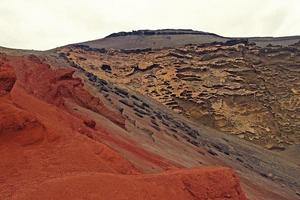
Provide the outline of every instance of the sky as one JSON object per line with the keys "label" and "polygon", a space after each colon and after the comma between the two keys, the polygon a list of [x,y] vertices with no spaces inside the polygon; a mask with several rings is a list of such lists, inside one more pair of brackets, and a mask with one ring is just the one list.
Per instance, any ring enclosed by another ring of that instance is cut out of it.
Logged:
{"label": "sky", "polygon": [[144,29],[183,28],[211,32],[225,36],[238,36],[242,37],[251,36],[277,36],[300,35],[300,0],[0,0],[0,46],[25,49],[45,50],[68,44],[103,38],[107,35],[114,32]]}

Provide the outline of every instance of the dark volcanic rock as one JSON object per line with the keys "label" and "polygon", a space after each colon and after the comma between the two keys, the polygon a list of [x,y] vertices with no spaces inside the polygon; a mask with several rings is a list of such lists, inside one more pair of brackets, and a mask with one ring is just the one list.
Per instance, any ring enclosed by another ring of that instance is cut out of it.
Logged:
{"label": "dark volcanic rock", "polygon": [[102,70],[107,72],[111,73],[112,68],[111,67],[110,65],[106,64],[102,64],[101,67]]}

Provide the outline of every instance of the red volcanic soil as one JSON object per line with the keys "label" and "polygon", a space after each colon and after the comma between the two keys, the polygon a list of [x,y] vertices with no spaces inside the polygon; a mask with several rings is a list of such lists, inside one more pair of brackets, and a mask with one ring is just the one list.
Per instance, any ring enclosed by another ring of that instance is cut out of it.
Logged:
{"label": "red volcanic soil", "polygon": [[[120,137],[116,132],[107,132],[106,126],[116,126],[120,128],[125,128],[125,119],[119,114],[106,107],[98,97],[92,96],[84,86],[83,81],[79,78],[74,76],[74,70],[67,67],[56,68],[35,56],[8,56],[1,53],[0,58],[0,153],[1,157],[0,168],[0,199],[113,199],[200,199],[207,199],[220,200],[224,199],[242,200],[247,199],[241,190],[239,180],[231,169],[218,167],[204,168],[184,169],[168,160],[145,150],[128,139]],[[109,120],[104,123],[100,124],[80,113],[75,115],[66,104],[73,104],[77,106],[94,112]],[[137,167],[129,160],[124,157],[121,151],[129,152],[145,163],[144,170],[142,166]],[[146,174],[148,165],[156,166],[159,172],[154,174]],[[116,150],[106,144],[112,144],[118,148]]]}
{"label": "red volcanic soil", "polygon": [[151,199],[175,199],[179,200],[196,199],[244,199],[237,183],[238,181],[231,170],[224,168],[205,168],[201,169],[181,170],[148,175],[121,175],[96,173],[92,174],[82,174],[74,176],[70,176],[58,179],[53,179],[33,188],[21,193],[14,199],[90,199],[128,199],[132,200]]}

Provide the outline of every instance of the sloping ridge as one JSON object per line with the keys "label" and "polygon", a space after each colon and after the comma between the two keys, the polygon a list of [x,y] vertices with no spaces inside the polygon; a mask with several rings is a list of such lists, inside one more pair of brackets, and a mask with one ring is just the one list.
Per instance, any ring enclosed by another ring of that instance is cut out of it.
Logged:
{"label": "sloping ridge", "polygon": [[159,49],[169,47],[175,47],[182,46],[188,44],[200,44],[214,42],[225,42],[228,38],[223,37],[216,34],[199,31],[195,31],[187,29],[164,29],[162,30],[143,30],[128,32],[124,32],[114,33],[102,39],[85,42],[76,44],[77,45],[82,45],[97,49],[105,48],[106,49],[148,49],[146,48],[155,49]]}
{"label": "sloping ridge", "polygon": [[217,34],[207,32],[191,30],[192,29],[161,29],[159,30],[140,30],[128,32],[120,32],[111,34],[106,37],[102,39],[98,39],[85,42],[81,43],[74,44],[75,46],[82,45],[90,48],[99,49],[158,49],[180,47],[190,44],[194,44],[198,45],[210,43],[215,43],[231,41],[240,40],[246,40],[259,46],[264,47],[269,44],[287,46],[295,43],[300,40],[300,36],[271,37],[227,37],[221,36]]}
{"label": "sloping ridge", "polygon": [[[236,169],[242,181],[243,188],[250,199],[263,200],[299,199],[299,181],[300,169],[294,158],[288,159],[277,152],[273,152],[245,142],[238,138],[228,137],[214,129],[208,129],[202,125],[208,126],[211,119],[205,120],[205,115],[216,109],[222,108],[226,103],[212,104],[208,103],[215,98],[219,103],[228,93],[230,106],[241,103],[241,110],[242,119],[240,123],[228,123],[229,127],[233,125],[239,125],[243,126],[248,123],[244,116],[249,116],[248,112],[254,111],[254,120],[267,119],[274,123],[271,117],[258,117],[257,104],[247,109],[245,102],[256,100],[260,103],[267,100],[262,106],[270,106],[271,101],[263,95],[248,95],[240,101],[235,100],[238,95],[242,95],[249,90],[258,89],[258,85],[264,87],[263,91],[270,88],[259,81],[265,81],[261,76],[266,72],[270,78],[270,70],[277,70],[271,80],[279,80],[274,85],[277,93],[279,87],[278,82],[289,93],[299,94],[295,88],[289,91],[285,88],[293,88],[297,81],[297,71],[296,67],[298,56],[297,44],[288,47],[268,45],[265,49],[251,43],[247,40],[242,39],[223,42],[199,45],[191,45],[175,48],[169,48],[156,50],[144,49],[119,50],[90,48],[83,45],[65,47],[58,50],[59,55],[88,77],[90,82],[104,98],[113,104],[118,105],[118,109],[135,130],[131,129],[130,134],[126,135],[145,148],[186,167],[205,165],[215,165],[230,166]],[[204,107],[189,109],[196,115],[204,115],[193,127],[190,121],[176,115],[165,107],[150,103],[148,96],[152,97],[159,102],[163,103],[175,112],[182,113],[181,106],[192,106],[196,104],[185,104],[184,101],[191,103],[195,102]],[[168,40],[167,35],[159,34],[147,36],[142,32],[121,36],[117,35],[109,38],[121,40],[126,43],[127,37],[138,37],[140,41],[148,40],[150,36],[163,37],[162,40]],[[238,117],[238,110],[230,108],[226,110],[234,113],[227,120],[223,121],[221,116],[227,112],[221,111],[217,119],[221,121],[220,126],[226,128],[225,123]],[[240,138],[251,141],[261,141],[250,132]],[[161,141],[173,142],[174,137],[177,142],[172,148]],[[292,100],[290,105],[292,110],[296,111],[297,101]],[[151,142],[144,144],[145,140],[140,140],[141,135],[148,137]],[[186,151],[187,143],[192,144],[194,148],[191,152]],[[202,113],[207,105],[216,105],[211,109]],[[279,41],[297,38],[297,36],[288,38],[275,38]],[[240,90],[240,84],[245,81],[245,90]],[[203,81],[205,86],[201,90],[197,88]],[[270,148],[282,148],[282,144]],[[132,91],[136,91],[145,96],[137,95]],[[262,123],[258,128],[265,127],[266,123]],[[213,159],[209,161],[205,160],[212,155]],[[274,65],[267,65],[270,60]],[[292,72],[291,76],[284,73]],[[261,133],[266,134],[267,128]],[[284,60],[287,66],[282,66]],[[262,69],[262,73],[255,74]],[[269,140],[260,140],[269,143]],[[290,82],[285,86],[286,80]],[[211,89],[212,95],[208,95]],[[278,140],[280,144],[284,140]],[[288,120],[287,115],[283,118]]]}
{"label": "sloping ridge", "polygon": [[[0,58],[0,110],[0,152],[1,156],[0,173],[0,199],[117,199],[213,199],[217,200],[224,199],[242,200],[246,198],[240,187],[239,180],[231,169],[218,167],[186,169],[160,156],[141,148],[129,139],[121,137],[118,132],[126,131],[123,116],[105,106],[102,99],[92,95],[86,88],[82,79],[74,74],[74,69],[67,67],[56,66],[49,61],[47,57],[41,58],[34,55],[10,56],[1,53]],[[150,167],[157,168],[157,173],[145,175]],[[134,163],[142,163],[137,167]],[[129,154],[132,160],[128,159]],[[136,162],[131,162],[136,158]]]}
{"label": "sloping ridge", "polygon": [[[206,199],[246,199],[240,187],[245,191],[249,199],[262,200],[289,200],[300,199],[297,191],[299,184],[299,166],[273,153],[235,138],[228,136],[206,127],[196,125],[147,97],[121,87],[122,84],[113,83],[94,70],[88,68],[88,64],[83,62],[91,57],[99,60],[99,56],[93,51],[74,57],[72,53],[86,53],[81,49],[66,49],[66,52],[27,52],[10,50],[0,56],[1,85],[0,110],[0,199],[30,199],[46,197],[60,199],[116,199],[123,194],[125,199]],[[148,69],[153,70],[160,67],[156,65],[142,65],[135,68],[138,74]],[[241,184],[230,167],[232,167],[241,179]],[[211,166],[208,168],[198,168],[201,166]],[[176,53],[171,56],[182,56]],[[228,166],[223,168],[214,166]]]}
{"label": "sloping ridge", "polygon": [[141,36],[158,35],[209,35],[219,37],[223,37],[216,34],[207,32],[199,31],[195,31],[191,29],[159,29],[157,30],[140,30],[129,32],[123,32],[113,33],[109,35],[106,37],[104,38],[117,37],[124,36],[137,35]]}

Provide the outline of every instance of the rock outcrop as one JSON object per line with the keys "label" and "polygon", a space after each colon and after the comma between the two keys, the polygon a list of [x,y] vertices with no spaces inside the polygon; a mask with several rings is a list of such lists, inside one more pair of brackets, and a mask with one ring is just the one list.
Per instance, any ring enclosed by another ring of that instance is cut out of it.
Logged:
{"label": "rock outcrop", "polygon": [[[184,47],[154,50],[148,52],[124,54],[122,51],[114,50],[107,54],[98,53],[96,57],[112,65],[114,74],[105,74],[87,67],[91,64],[97,65],[99,61],[89,56],[89,53],[77,48],[65,48],[60,51],[71,54],[67,57],[75,61],[89,71],[104,79],[109,80],[117,84],[121,84],[143,94],[147,95],[160,102],[176,112],[182,114],[196,122],[211,127],[254,143],[274,150],[280,151],[293,144],[299,144],[300,121],[299,116],[299,95],[300,73],[299,69],[300,55],[300,48],[297,44],[286,47],[270,45],[264,48],[258,46],[245,40],[230,40],[223,44],[222,43],[202,45],[189,45]],[[82,62],[77,58],[84,55],[89,60]],[[269,146],[276,146],[277,148],[269,148]],[[138,66],[145,65],[144,69]],[[151,65],[146,63],[156,63]]]}
{"label": "rock outcrop", "polygon": [[[124,116],[114,108],[108,108],[105,97],[99,95],[88,82],[94,83],[93,76],[71,67],[63,61],[54,60],[46,55],[40,56],[31,54],[11,55],[1,54],[0,63],[0,81],[1,85],[0,108],[0,152],[1,156],[0,169],[0,199],[18,199],[22,200],[31,199],[163,199],[167,198],[178,199],[192,199],[199,198],[245,200],[245,195],[241,189],[239,180],[231,169],[218,167],[187,169],[171,160],[148,150],[127,137],[122,136],[123,133],[128,134]],[[138,97],[131,96],[136,100],[135,104],[140,115],[146,115],[150,106],[140,101]],[[129,98],[129,93],[117,87],[114,94]],[[96,78],[98,84],[109,84]],[[227,180],[222,183],[218,182],[221,179]]]}
{"label": "rock outcrop", "polygon": [[[219,199],[292,200],[299,199],[300,169],[297,159],[292,158],[297,152],[299,138],[297,134],[298,121],[299,44],[280,46],[272,44],[265,47],[256,46],[252,41],[235,40],[225,43],[215,40],[215,36],[210,34],[198,35],[215,42],[206,45],[200,41],[199,45],[181,45],[189,40],[198,41],[199,37],[192,33],[183,34],[164,31],[153,36],[151,32],[141,33],[150,40],[140,40],[141,48],[105,49],[85,44],[78,44],[43,52],[17,50],[0,48],[0,199],[158,199]],[[116,36],[105,38],[115,42],[108,45],[128,45],[133,37],[141,37],[140,32],[134,35]],[[176,48],[164,48],[169,44],[176,40]],[[150,48],[144,48],[149,41]],[[128,41],[124,42],[124,37],[128,37]],[[157,49],[150,45],[162,47]]]}

